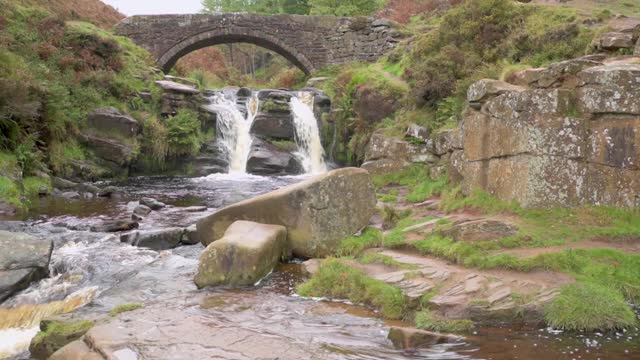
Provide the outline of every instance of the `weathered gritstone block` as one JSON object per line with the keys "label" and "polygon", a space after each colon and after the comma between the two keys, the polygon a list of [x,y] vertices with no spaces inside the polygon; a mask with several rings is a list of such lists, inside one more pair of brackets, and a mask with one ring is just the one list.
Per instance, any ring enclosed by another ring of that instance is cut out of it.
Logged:
{"label": "weathered gritstone block", "polygon": [[[516,200],[525,207],[560,206],[574,206],[586,204],[633,207],[640,205],[640,85],[640,65],[625,61],[613,61],[608,65],[586,59],[577,59],[552,65],[547,69],[535,69],[527,76],[514,77],[521,83],[526,78],[530,86],[564,86],[560,88],[522,90],[518,88],[512,89],[495,81],[473,84],[467,97],[471,108],[465,114],[463,125],[463,154],[457,154],[450,168],[455,180],[462,178],[462,190],[468,194],[478,187],[506,201]],[[502,89],[489,96],[481,94],[481,89]]]}

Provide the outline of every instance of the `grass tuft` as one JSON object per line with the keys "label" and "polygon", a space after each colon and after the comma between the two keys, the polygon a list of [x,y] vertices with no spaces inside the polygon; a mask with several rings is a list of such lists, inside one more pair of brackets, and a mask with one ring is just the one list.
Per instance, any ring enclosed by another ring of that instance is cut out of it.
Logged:
{"label": "grass tuft", "polygon": [[401,290],[378,280],[367,277],[364,273],[351,267],[340,259],[331,258],[324,261],[315,275],[309,280],[297,287],[297,291],[301,296],[314,297],[328,297],[338,299],[347,299],[353,303],[369,305],[379,310],[383,317],[389,319],[402,319],[407,309],[407,302]]}

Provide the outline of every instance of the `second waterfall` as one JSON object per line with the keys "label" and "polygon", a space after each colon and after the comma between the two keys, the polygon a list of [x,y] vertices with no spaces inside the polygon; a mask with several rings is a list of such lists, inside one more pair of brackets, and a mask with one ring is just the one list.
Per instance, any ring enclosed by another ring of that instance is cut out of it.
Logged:
{"label": "second waterfall", "polygon": [[215,92],[210,96],[209,110],[216,112],[216,146],[220,149],[220,154],[228,163],[228,173],[235,174],[282,175],[314,174],[325,172],[327,168],[317,119],[314,110],[315,93],[309,91],[289,92],[277,90],[250,91],[243,89],[239,91],[227,90]]}

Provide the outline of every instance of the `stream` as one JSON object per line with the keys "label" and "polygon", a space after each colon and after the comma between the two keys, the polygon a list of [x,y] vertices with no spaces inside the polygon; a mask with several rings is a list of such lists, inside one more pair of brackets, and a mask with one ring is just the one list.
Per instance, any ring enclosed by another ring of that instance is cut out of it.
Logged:
{"label": "stream", "polygon": [[[390,326],[409,326],[400,322],[387,322],[380,320],[376,313],[365,308],[344,302],[300,298],[295,293],[295,286],[306,278],[298,261],[283,264],[257,286],[243,289],[196,289],[192,280],[202,245],[186,246],[159,253],[121,243],[116,235],[90,232],[84,230],[93,224],[131,212],[127,203],[149,195],[169,205],[140,223],[140,229],[149,229],[187,225],[223,206],[300,181],[306,177],[262,177],[246,175],[212,175],[204,178],[165,178],[161,177],[133,178],[126,182],[112,184],[123,190],[123,195],[116,199],[97,198],[73,200],[61,200],[53,197],[42,199],[38,207],[20,221],[0,223],[0,229],[27,232],[53,239],[55,246],[50,267],[52,275],[6,301],[0,311],[0,358],[29,359],[28,344],[37,331],[39,320],[46,316],[74,310],[73,315],[82,318],[106,313],[114,306],[124,303],[144,303],[151,313],[155,307],[171,306],[181,313],[198,315],[219,326],[230,326],[288,340],[324,358],[352,359],[632,359],[639,355],[638,330],[623,333],[567,335],[551,329],[480,328],[461,342],[437,345],[413,351],[396,350],[386,337]],[[192,206],[207,206],[206,212],[191,212]]]}

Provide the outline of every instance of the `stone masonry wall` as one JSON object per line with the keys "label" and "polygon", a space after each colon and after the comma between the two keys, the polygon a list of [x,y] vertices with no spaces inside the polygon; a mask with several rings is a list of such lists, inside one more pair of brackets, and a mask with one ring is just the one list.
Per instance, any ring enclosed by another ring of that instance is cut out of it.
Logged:
{"label": "stone masonry wall", "polygon": [[242,13],[222,14],[135,16],[125,19],[116,28],[116,33],[130,38],[139,45],[149,50],[156,59],[160,67],[167,72],[180,57],[200,48],[224,43],[245,42],[253,43],[277,52],[287,58],[306,72],[310,73],[327,65],[346,63],[352,61],[368,61],[376,59],[395,46],[400,35],[389,20],[376,20],[366,17],[356,17],[352,18],[323,16],[279,15],[270,16]]}

